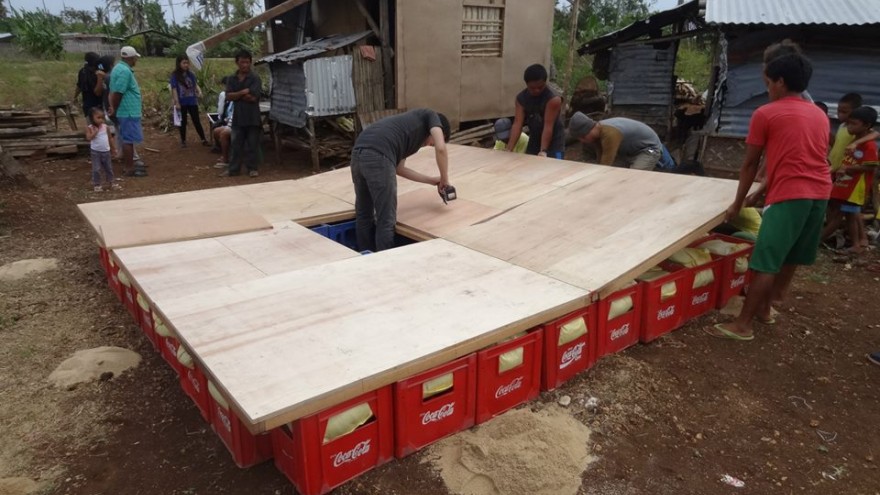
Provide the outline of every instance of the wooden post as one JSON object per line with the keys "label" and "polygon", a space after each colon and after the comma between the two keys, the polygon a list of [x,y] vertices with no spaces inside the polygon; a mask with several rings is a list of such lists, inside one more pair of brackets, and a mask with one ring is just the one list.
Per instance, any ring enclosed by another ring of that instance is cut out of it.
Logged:
{"label": "wooden post", "polygon": [[573,59],[575,51],[575,45],[577,41],[577,35],[578,21],[580,6],[580,0],[571,0],[570,25],[570,33],[568,47],[568,55],[564,78],[563,94],[564,103],[563,114],[567,114],[570,104],[573,91],[571,78],[573,70]]}
{"label": "wooden post", "polygon": [[392,50],[390,46],[390,25],[389,2],[393,0],[379,0],[380,12],[380,27],[381,33],[383,73],[385,103],[384,108],[396,108],[394,90],[395,73],[392,61]]}
{"label": "wooden post", "polygon": [[309,146],[311,154],[313,173],[320,173],[320,160],[317,142],[317,138],[315,130],[314,117],[308,117]]}

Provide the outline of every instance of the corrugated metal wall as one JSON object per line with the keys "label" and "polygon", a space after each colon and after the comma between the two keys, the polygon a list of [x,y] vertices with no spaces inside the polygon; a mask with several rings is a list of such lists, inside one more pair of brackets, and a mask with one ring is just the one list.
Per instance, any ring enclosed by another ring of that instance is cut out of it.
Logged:
{"label": "corrugated metal wall", "polygon": [[62,38],[64,52],[75,53],[80,53],[95,52],[102,56],[114,56],[118,57],[121,44],[117,42],[109,42],[98,39]]}
{"label": "corrugated metal wall", "polygon": [[354,112],[356,108],[355,94],[352,82],[352,55],[343,55],[341,56],[316,58],[308,60],[303,64],[304,68],[306,84],[307,112],[310,116],[326,116],[337,115]]}
{"label": "corrugated metal wall", "polygon": [[[880,47],[865,45],[855,48],[851,46],[831,46],[824,44],[818,46],[807,45],[802,47],[815,66],[808,90],[814,100],[826,102],[833,109],[841,95],[850,92],[856,92],[862,95],[865,104],[875,106],[880,105],[880,87],[877,83],[880,79]],[[747,62],[729,66],[727,92],[721,114],[721,126],[718,132],[723,135],[742,136],[747,135],[749,119],[756,108],[768,102],[766,89],[762,77],[762,65],[759,56],[753,56]]]}
{"label": "corrugated metal wall", "polygon": [[298,128],[305,127],[307,120],[306,81],[302,63],[293,63],[275,62],[270,64],[272,79],[270,118],[283,124]]}
{"label": "corrugated metal wall", "polygon": [[656,130],[662,139],[665,135],[669,124],[670,110],[673,100],[673,75],[677,45],[671,43],[666,49],[656,49],[650,45],[617,46],[612,51],[610,79],[614,83],[609,85],[611,112],[614,116],[623,116],[644,122]]}

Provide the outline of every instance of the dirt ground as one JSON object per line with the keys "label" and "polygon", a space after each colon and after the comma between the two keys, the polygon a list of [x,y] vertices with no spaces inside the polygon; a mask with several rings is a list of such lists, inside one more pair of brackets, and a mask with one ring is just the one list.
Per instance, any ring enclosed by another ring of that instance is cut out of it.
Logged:
{"label": "dirt ground", "polygon": [[[538,400],[548,404],[567,394],[573,399],[567,411],[590,427],[593,462],[584,473],[580,493],[601,495],[672,494],[880,494],[880,369],[866,362],[865,352],[880,350],[880,305],[875,301],[880,278],[872,269],[880,264],[875,251],[849,263],[823,252],[817,265],[801,272],[775,326],[758,326],[756,340],[745,343],[709,338],[700,329],[727,317],[714,312],[649,345],[641,345],[600,361],[591,371]],[[39,481],[41,494],[293,494],[293,486],[268,463],[246,470],[236,468],[221,443],[182,392],[175,377],[109,291],[100,268],[93,236],[75,210],[76,203],[298,177],[309,173],[308,156],[287,152],[281,166],[268,162],[258,178],[218,178],[211,165],[216,157],[200,146],[179,150],[174,136],[148,132],[148,145],[160,152],[145,152],[150,177],[124,180],[122,192],[93,193],[88,183],[89,167],[86,157],[28,164],[27,182],[0,182],[0,265],[25,258],[59,258],[59,268],[15,282],[0,282],[0,477],[23,477]],[[51,371],[74,351],[99,346],[120,346],[142,354],[141,366],[120,376],[66,390],[54,389],[45,380]],[[370,472],[336,490],[337,494],[445,494],[449,491],[420,453]],[[745,482],[744,488],[734,488],[719,481],[726,473]],[[585,400],[598,397],[599,409],[586,409]]]}

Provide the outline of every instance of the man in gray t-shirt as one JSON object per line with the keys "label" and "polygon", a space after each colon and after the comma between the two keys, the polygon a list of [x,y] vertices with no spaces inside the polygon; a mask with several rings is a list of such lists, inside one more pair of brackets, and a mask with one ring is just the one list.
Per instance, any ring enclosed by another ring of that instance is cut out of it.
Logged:
{"label": "man in gray t-shirt", "polygon": [[572,117],[569,124],[569,134],[582,142],[592,144],[596,149],[600,164],[607,165],[612,165],[616,162],[629,168],[644,170],[653,170],[662,156],[662,144],[656,132],[644,123],[630,119],[621,117],[606,119],[599,122],[594,121],[581,112],[576,112]]}
{"label": "man in gray t-shirt", "polygon": [[[352,150],[351,171],[356,197],[356,231],[359,250],[379,251],[394,247],[397,201],[397,189],[396,174],[414,181],[437,186],[441,193],[449,184],[446,142],[450,134],[450,126],[445,116],[429,109],[415,109],[399,115],[384,118],[368,126],[358,137]],[[433,146],[440,176],[428,176],[406,167],[406,158],[414,154],[423,146]]]}

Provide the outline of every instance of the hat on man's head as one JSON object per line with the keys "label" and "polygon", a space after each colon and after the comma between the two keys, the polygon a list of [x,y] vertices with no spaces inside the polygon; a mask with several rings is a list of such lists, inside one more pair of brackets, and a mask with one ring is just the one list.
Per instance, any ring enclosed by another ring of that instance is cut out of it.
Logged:
{"label": "hat on man's head", "polygon": [[594,120],[581,112],[575,112],[570,119],[568,131],[571,136],[577,139],[579,139],[586,135],[595,127],[596,123]]}
{"label": "hat on man's head", "polygon": [[509,140],[512,123],[509,118],[501,118],[496,120],[494,124],[494,131],[496,140],[505,141]]}
{"label": "hat on man's head", "polygon": [[122,58],[141,57],[141,55],[136,51],[134,47],[130,46],[123,46],[120,51],[120,57]]}

